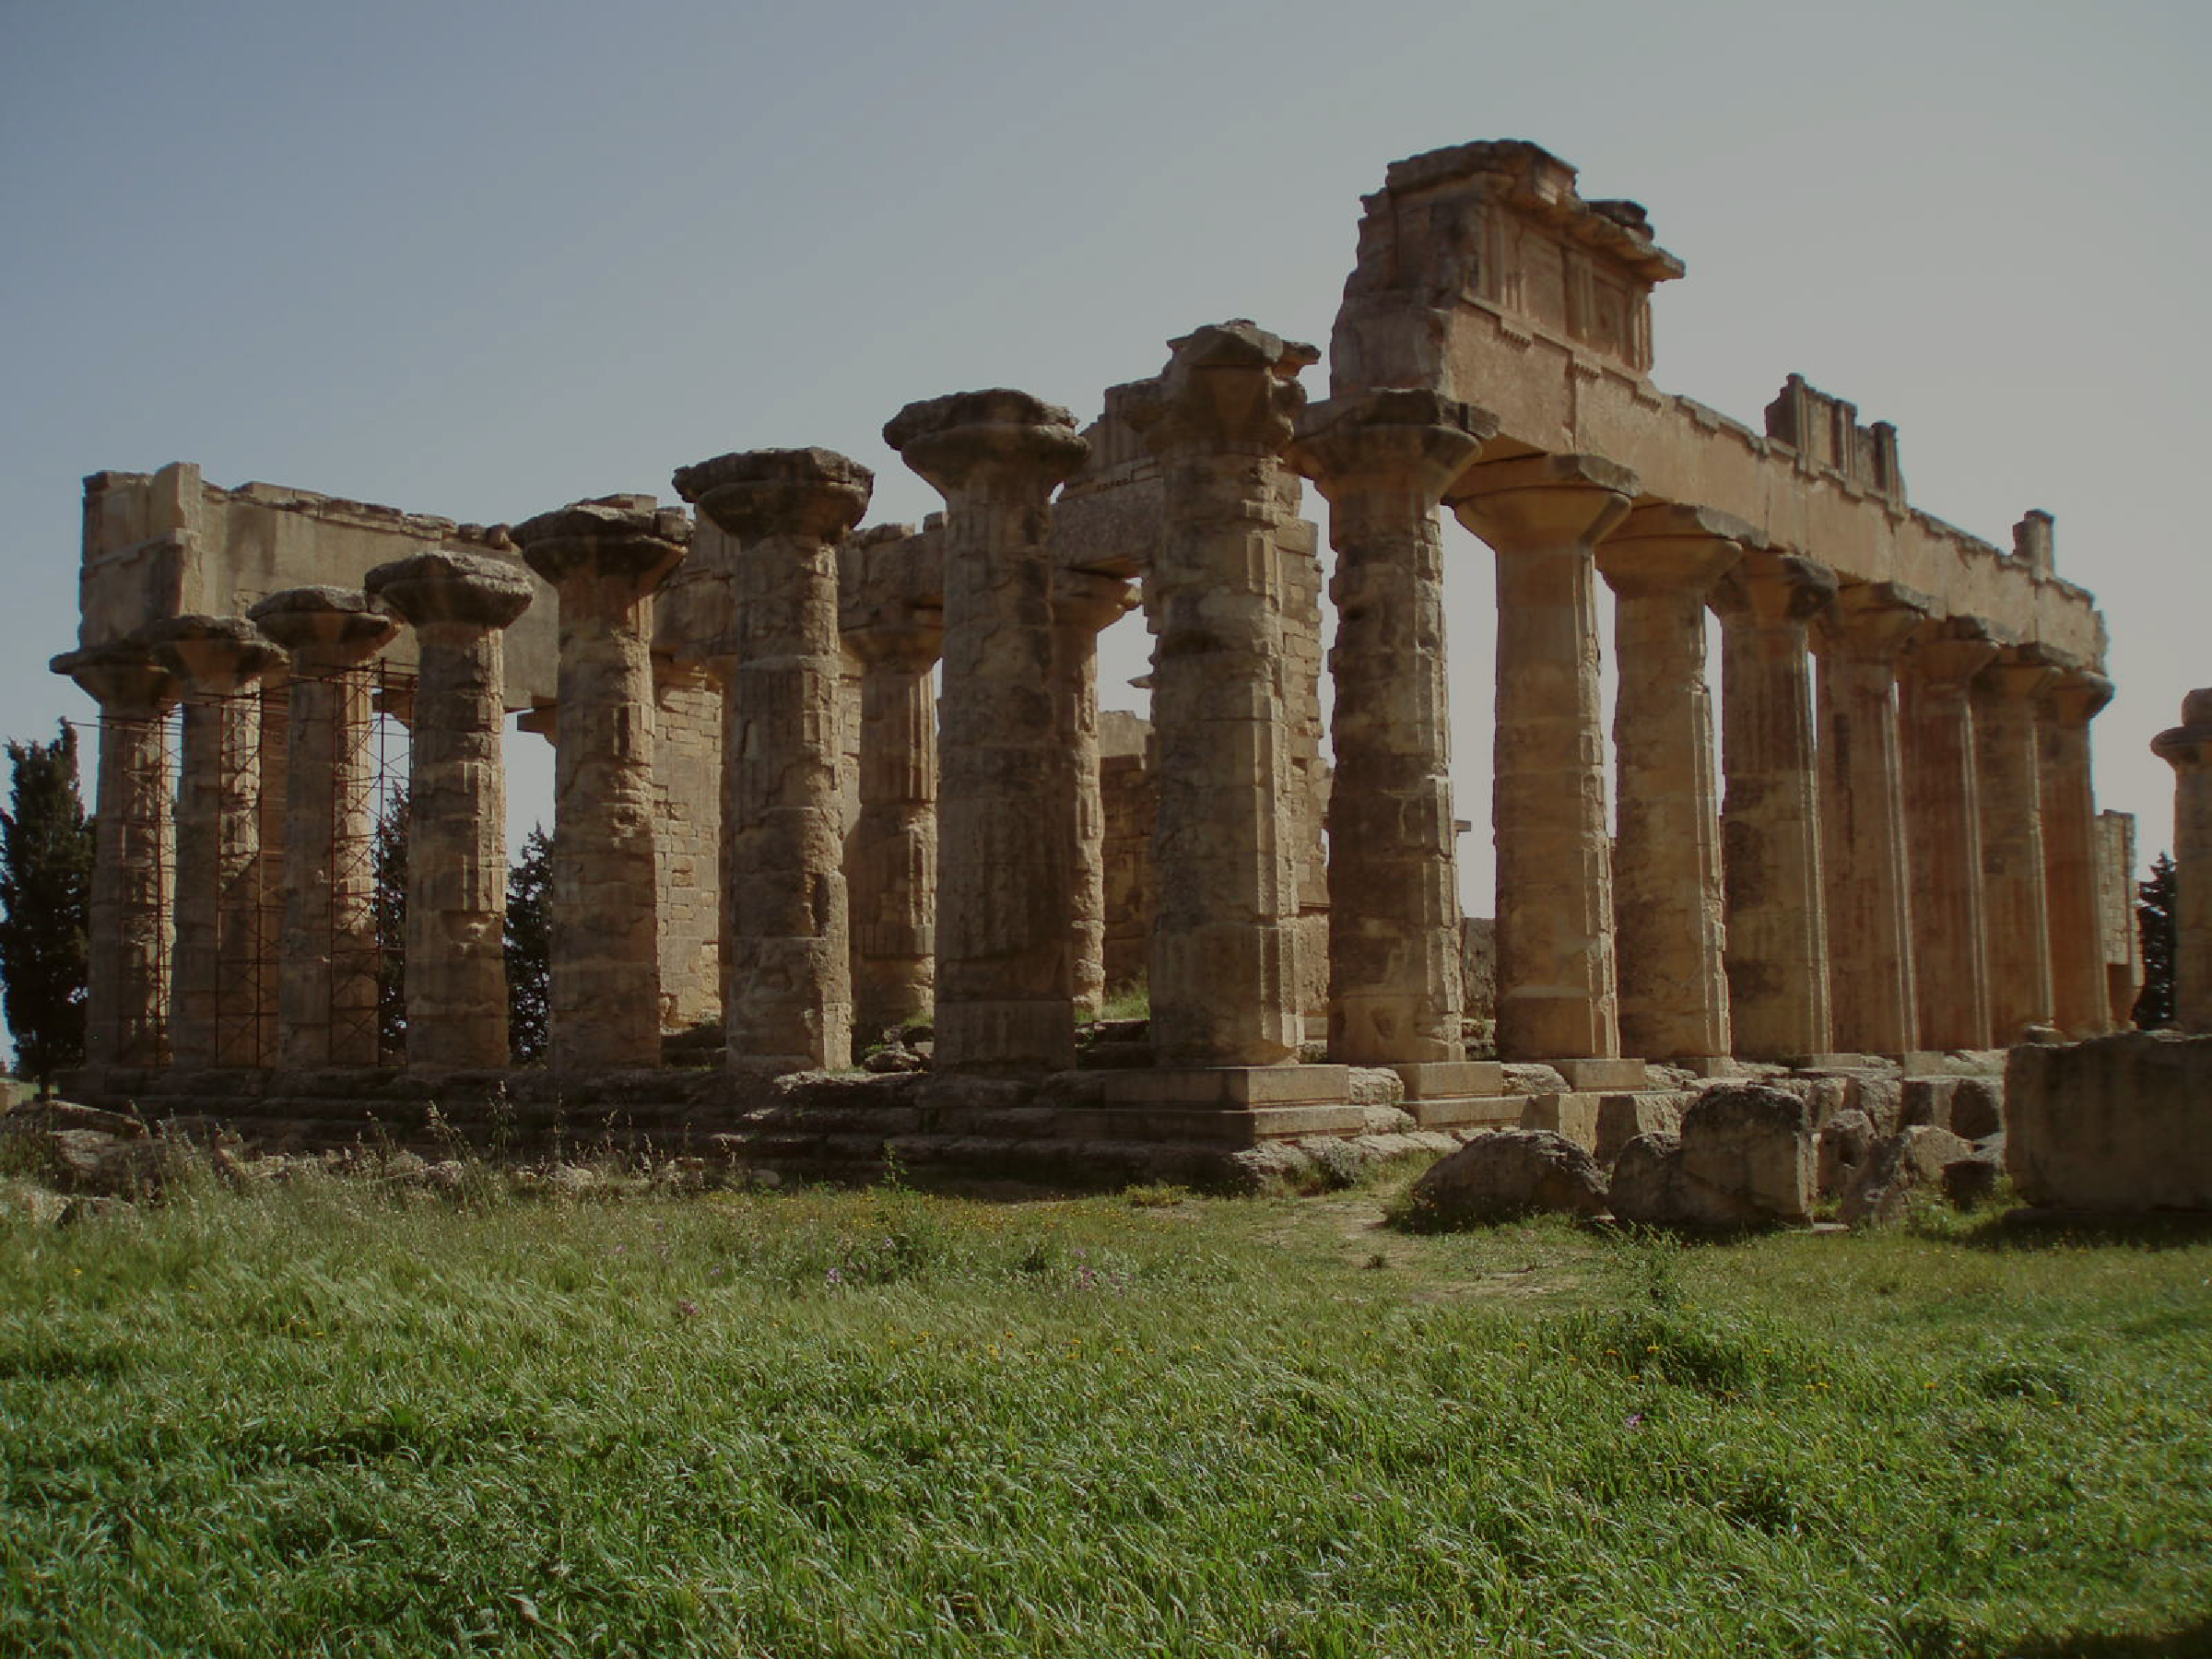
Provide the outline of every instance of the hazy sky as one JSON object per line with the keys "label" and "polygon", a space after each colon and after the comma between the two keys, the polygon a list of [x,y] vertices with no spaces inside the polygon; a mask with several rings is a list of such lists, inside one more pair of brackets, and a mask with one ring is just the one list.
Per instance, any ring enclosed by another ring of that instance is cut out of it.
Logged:
{"label": "hazy sky", "polygon": [[[93,706],[44,664],[73,643],[81,476],[196,460],[218,485],[261,479],[477,522],[514,521],[582,495],[668,488],[671,468],[732,448],[821,443],[877,468],[875,519],[917,519],[936,499],[880,444],[881,423],[912,398],[1012,384],[1095,415],[1104,385],[1158,371],[1168,337],[1232,315],[1325,344],[1366,193],[1394,158],[1477,137],[1531,137],[1581,168],[1585,194],[1637,198],[1691,275],[1657,296],[1655,380],[1752,423],[1790,371],[1897,425],[1912,502],[2000,546],[2030,505],[2057,514],[2059,571],[2095,590],[2110,621],[2118,698],[2095,725],[2102,803],[2141,814],[2146,854],[2171,841],[2171,775],[2144,745],[2212,675],[2212,565],[2194,493],[2212,467],[2210,7],[2198,4],[1559,4],[945,0],[940,5],[382,1],[379,5],[0,0],[0,488],[9,511],[0,633],[0,735],[34,736]],[[1459,816],[1487,827],[1491,612],[1488,553],[1449,524]],[[1107,704],[1135,707],[1145,638],[1135,622],[1109,635]],[[535,737],[513,744],[522,801],[543,803],[547,750]],[[1468,836],[1469,909],[1488,912],[1488,834]]]}

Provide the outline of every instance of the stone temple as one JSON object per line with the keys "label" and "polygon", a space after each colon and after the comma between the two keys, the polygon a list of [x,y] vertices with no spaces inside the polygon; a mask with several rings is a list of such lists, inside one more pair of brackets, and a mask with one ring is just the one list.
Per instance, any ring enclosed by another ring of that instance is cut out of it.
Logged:
{"label": "stone temple", "polygon": [[[1681,1089],[1750,1067],[1907,1076],[2033,1034],[2091,1037],[2125,1025],[2140,972],[2128,900],[2133,822],[2093,803],[2088,724],[2111,693],[2092,596],[2055,571],[2050,516],[2030,511],[1999,548],[1911,506],[1894,429],[1791,375],[1756,429],[1652,382],[1651,292],[1684,274],[1635,203],[1583,198],[1573,169],[1528,142],[1461,145],[1395,163],[1366,207],[1319,398],[1301,383],[1323,354],[1241,320],[1194,328],[1154,376],[1107,388],[1095,422],[1016,389],[956,392],[879,412],[887,442],[944,500],[924,526],[867,524],[870,471],[823,448],[728,453],[674,469],[676,504],[602,497],[489,529],[260,484],[218,489],[187,464],[86,482],[80,645],[54,662],[100,705],[90,1053],[76,1095],[296,1146],[418,1132],[427,1119],[722,1151],[737,1160],[863,1168],[885,1157],[1084,1178],[1254,1167],[1327,1139],[1444,1147],[1492,1124],[1571,1119],[1579,1100]],[[557,791],[548,1064],[509,1068],[502,743],[512,716],[554,744]],[[1495,926],[1462,920],[1449,769],[1445,584],[1496,577]],[[381,1045],[371,842],[378,776],[405,773],[408,811],[404,1053]],[[1096,636],[1137,606],[1154,639],[1150,724],[1097,711]],[[1142,976],[1152,1011],[1141,1041],[1083,1036],[1106,986]],[[894,1028],[920,1071],[853,1069]]]}

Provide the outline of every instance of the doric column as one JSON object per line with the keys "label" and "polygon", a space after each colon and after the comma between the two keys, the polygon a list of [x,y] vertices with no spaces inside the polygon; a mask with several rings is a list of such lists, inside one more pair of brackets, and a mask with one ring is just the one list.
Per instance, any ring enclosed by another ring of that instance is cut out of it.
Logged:
{"label": "doric column", "polygon": [[259,1050],[269,1065],[282,1058],[279,1036],[282,967],[281,957],[285,906],[284,879],[287,841],[291,694],[289,665],[281,657],[265,670],[258,683],[258,824],[260,910],[255,930],[266,980]]}
{"label": "doric column", "polygon": [[278,1056],[289,1067],[373,1066],[379,1062],[378,980],[369,755],[371,687],[359,669],[388,644],[399,624],[359,592],[322,585],[283,590],[257,603],[248,614],[290,657],[277,988]]}
{"label": "doric column", "polygon": [[1900,1055],[1919,1045],[1904,810],[1904,789],[1896,696],[1899,654],[1931,609],[1930,599],[1893,582],[1846,582],[1815,635],[1821,660],[1818,688],[1823,776],[1820,796],[1831,1013],[1831,1042],[1847,1053]]}
{"label": "doric column", "polygon": [[859,779],[860,812],[848,843],[847,870],[851,894],[853,990],[856,1026],[869,1033],[930,1018],[934,1000],[937,778],[936,710],[932,677],[943,642],[942,611],[910,607],[902,618],[887,618],[845,630],[843,639],[863,664]]}
{"label": "doric column", "polygon": [[1733,1053],[1725,970],[1718,790],[1712,699],[1706,674],[1706,603],[1712,587],[1759,538],[1751,525],[1708,508],[1664,504],[1634,509],[1597,548],[1598,568],[1614,593],[1618,687],[1613,727],[1619,804],[1613,865],[1621,1048],[1629,1054],[1650,1059],[1713,1062]]}
{"label": "doric column", "polygon": [[89,892],[86,1058],[92,1066],[154,1067],[168,1060],[163,971],[169,958],[169,770],[164,740],[164,717],[180,694],[175,678],[140,643],[119,641],[76,651],[53,659],[53,671],[70,676],[99,704],[100,715],[94,862]]}
{"label": "doric column", "polygon": [[2089,722],[2112,700],[2112,681],[2083,666],[2065,666],[2046,689],[2039,708],[2039,764],[2051,945],[2054,1021],[2068,1036],[2078,1039],[2100,1034],[2111,1029],[2100,883],[2099,832],[2091,771]]}
{"label": "doric column", "polygon": [[946,498],[935,1065],[951,1071],[1053,1071],[1073,1065],[1075,1025],[1069,857],[1061,827],[1069,821],[1077,791],[1053,709],[1049,497],[1088,451],[1067,411],[1019,392],[996,388],[910,404],[884,428],[885,441]]}
{"label": "doric column", "polygon": [[1053,578],[1053,683],[1055,715],[1075,777],[1074,810],[1069,822],[1074,994],[1078,1018],[1097,1018],[1105,991],[1103,819],[1100,795],[1096,664],[1098,636],[1138,603],[1131,582],[1110,574],[1060,568]]}
{"label": "doric column", "polygon": [[1204,327],[1171,343],[1171,362],[1157,379],[1118,389],[1118,407],[1161,466],[1163,529],[1144,584],[1147,625],[1155,636],[1152,713],[1160,786],[1153,844],[1158,893],[1149,948],[1150,1037],[1160,1064],[1175,1066],[1266,1066],[1294,1061],[1302,1035],[1293,928],[1298,904],[1290,792],[1292,773],[1282,677],[1282,606],[1276,536],[1288,518],[1281,486],[1295,418],[1306,402],[1295,378],[1319,353],[1241,322]]}
{"label": "doric column", "polygon": [[1992,1028],[1986,954],[1979,780],[1970,686],[1999,650],[1985,621],[1956,617],[1924,624],[1903,656],[1900,695],[1919,1045],[1936,1050],[1981,1049],[1990,1045]]}
{"label": "doric column", "polygon": [[724,721],[724,865],[730,882],[724,1013],[728,1067],[735,1071],[784,1072],[844,1068],[852,1064],[853,1001],[837,765],[841,666],[836,544],[861,517],[872,492],[873,473],[840,453],[809,448],[730,453],[677,472],[674,487],[738,544],[733,566],[735,635]]}
{"label": "doric column", "polygon": [[479,555],[433,550],[374,568],[365,577],[366,591],[389,605],[414,628],[419,668],[412,706],[408,807],[406,1017],[407,1063],[416,1071],[504,1067],[509,1060],[509,1014],[503,946],[507,869],[502,726],[504,715],[503,630],[531,604],[534,589],[524,574],[511,564]]}
{"label": "doric column", "polygon": [[1594,546],[1623,518],[1640,488],[1634,473],[1593,455],[1536,455],[1476,466],[1454,486],[1452,503],[1462,524],[1489,545],[1497,555],[1498,629],[1493,818],[1497,854],[1498,1049],[1506,1059],[1609,1057],[1619,1053],[1604,736],[1600,715]]}
{"label": "doric column", "polygon": [[1973,692],[1983,865],[1985,942],[1992,1007],[1992,1041],[2000,1047],[2018,1042],[2025,1027],[2049,1025],[2053,1018],[2049,920],[2041,804],[2036,703],[2054,673],[2038,646],[2010,646],[1975,678]]}
{"label": "doric column", "polygon": [[1383,390],[1328,400],[1307,410],[1289,458],[1330,503],[1330,541],[1337,559],[1330,588],[1338,623],[1329,660],[1334,693],[1331,730],[1335,766],[1328,812],[1329,1050],[1331,1060],[1352,1065],[1424,1064],[1462,1060],[1460,912],[1451,786],[1442,555],[1436,506],[1497,427],[1495,416],[1424,390]]}
{"label": "doric column", "polygon": [[623,500],[576,503],[533,518],[514,528],[526,561],[559,594],[559,710],[550,910],[549,1062],[557,1071],[657,1066],[660,1055],[660,1005],[653,785],[651,594],[683,558],[690,530],[687,515]]}
{"label": "doric column", "polygon": [[243,618],[190,615],[151,624],[137,636],[183,687],[182,765],[176,817],[175,939],[171,961],[170,1037],[172,1063],[180,1068],[261,1065],[272,1058],[262,1046],[268,1022],[270,944],[263,939],[259,828],[259,704],[247,693],[254,681],[281,657],[277,649]]}
{"label": "doric column", "polygon": [[2181,726],[2162,732],[2151,741],[2152,751],[2173,767],[2176,774],[2175,851],[2175,934],[2172,969],[2175,1024],[2185,1032],[2212,1032],[2212,689],[2197,689],[2183,699]]}
{"label": "doric column", "polygon": [[1723,853],[1727,975],[1737,1053],[1766,1061],[1824,1053],[1832,1046],[1821,872],[1808,620],[1832,601],[1838,587],[1831,571],[1813,560],[1769,552],[1752,552],[1715,591],[1715,607],[1723,621]]}

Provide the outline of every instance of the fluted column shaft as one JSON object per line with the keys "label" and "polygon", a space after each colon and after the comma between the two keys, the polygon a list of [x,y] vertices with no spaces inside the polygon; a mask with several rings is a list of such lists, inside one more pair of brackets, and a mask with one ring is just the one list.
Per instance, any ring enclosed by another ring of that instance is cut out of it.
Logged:
{"label": "fluted column shaft", "polygon": [[373,823],[370,799],[371,687],[359,669],[389,642],[398,623],[358,594],[326,586],[281,591],[254,606],[250,615],[289,656],[277,981],[278,1057],[287,1067],[374,1066],[379,1061],[378,962],[374,924]]}
{"label": "fluted column shaft", "polygon": [[885,441],[946,499],[935,1063],[940,1069],[1015,1072],[1065,1069],[1073,1064],[1075,1018],[1070,858],[1053,827],[1068,821],[1076,785],[1053,708],[1049,497],[1088,451],[1066,410],[1004,388],[911,404],[885,428]]}
{"label": "fluted column shaft", "polygon": [[1338,624],[1328,659],[1335,697],[1330,724],[1335,767],[1328,808],[1329,1057],[1351,1065],[1446,1062],[1463,1058],[1459,894],[1451,783],[1442,547],[1436,511],[1444,493],[1497,429],[1494,416],[1424,391],[1376,391],[1315,406],[1304,416],[1290,458],[1331,504],[1329,538],[1337,557],[1330,585]]}
{"label": "fluted column shaft", "polygon": [[853,992],[856,1026],[866,1033],[930,1019],[934,997],[937,836],[937,728],[933,671],[941,648],[942,626],[934,617],[904,627],[886,626],[848,630],[843,637],[863,661],[858,818],[847,843],[846,867],[850,886]]}
{"label": "fluted column shaft", "polygon": [[1983,841],[1985,939],[1992,1005],[1992,1040],[2001,1047],[2018,1041],[2024,1027],[2052,1023],[2053,1005],[2047,881],[2041,803],[2036,702],[2054,671],[2032,653],[2011,649],[1975,679],[1974,702]]}
{"label": "fluted column shaft", "polygon": [[2103,676],[2075,668],[2062,673],[2045,691],[2039,712],[2039,766],[2051,943],[2054,1020],[2069,1037],[2085,1038],[2111,1030],[2100,881],[2099,834],[2091,770],[2089,722],[2111,700],[2113,686]]}
{"label": "fluted column shaft", "polygon": [[1808,621],[1832,600],[1837,588],[1832,573],[1811,559],[1751,552],[1715,593],[1723,627],[1723,852],[1727,973],[1736,1052],[1751,1058],[1776,1060],[1829,1051],[1831,1032]]}
{"label": "fluted column shaft", "polygon": [[738,1072],[836,1069],[851,1065],[853,1011],[849,912],[838,794],[838,712],[841,676],[836,543],[860,518],[872,492],[873,474],[843,455],[818,449],[752,451],[720,457],[677,473],[676,488],[739,544],[734,565],[735,643],[725,716],[725,839],[732,899],[724,1004],[728,1065]]}
{"label": "fluted column shaft", "polygon": [[86,1058],[94,1066],[157,1067],[168,1059],[163,971],[169,957],[168,851],[171,810],[163,720],[179,695],[175,678],[137,644],[119,643],[79,651],[54,659],[54,671],[68,674],[100,707],[93,868],[88,904],[88,938]]}
{"label": "fluted column shaft", "polygon": [[1100,778],[1097,641],[1099,634],[1126,613],[1136,602],[1130,582],[1106,574],[1063,569],[1055,573],[1053,590],[1054,710],[1075,780],[1065,832],[1069,846],[1073,943],[1073,993],[1079,1018],[1097,1018],[1105,991],[1103,821]]}
{"label": "fluted column shaft", "polygon": [[1969,685],[1998,650],[1982,625],[1956,618],[1924,628],[1904,656],[1900,695],[1919,1044],[1947,1050],[1984,1048],[1991,1043],[1992,1021],[1986,956],[1979,779]]}
{"label": "fluted column shaft", "polygon": [[2182,725],[2163,732],[2152,740],[2152,750],[2174,768],[2176,777],[2174,850],[2175,869],[2174,1014],[2177,1028],[2187,1032],[2212,1032],[2212,689],[2197,689],[2183,699]]}
{"label": "fluted column shaft", "polygon": [[504,715],[503,630],[530,605],[534,590],[522,571],[488,557],[430,551],[372,569],[364,585],[413,625],[419,665],[412,705],[408,807],[406,1018],[407,1065],[422,1072],[502,1067],[509,1060],[508,1004],[503,943],[507,873],[502,725]]}
{"label": "fluted column shaft", "polygon": [[254,681],[280,658],[277,650],[243,618],[190,616],[154,624],[142,634],[183,688],[182,753],[176,819],[175,940],[171,961],[171,1045],[172,1063],[180,1068],[261,1065],[271,1057],[263,1045],[269,1028],[269,943],[264,940],[260,835],[259,705],[249,693]]}
{"label": "fluted column shaft", "polygon": [[1202,328],[1171,344],[1171,362],[1157,379],[1117,389],[1114,405],[1161,465],[1164,530],[1147,573],[1147,621],[1155,637],[1152,715],[1160,772],[1152,859],[1158,889],[1149,957],[1152,1045],[1162,1063],[1188,1065],[1274,1065],[1295,1058],[1301,1034],[1294,928],[1298,904],[1290,792],[1292,771],[1282,676],[1283,607],[1277,538],[1286,519],[1283,456],[1305,398],[1295,378],[1318,354],[1243,323]]}
{"label": "fluted column shaft", "polygon": [[1639,488],[1633,474],[1595,457],[1544,455],[1477,466],[1454,488],[1457,516],[1497,555],[1498,632],[1493,813],[1498,874],[1498,1053],[1508,1059],[1614,1056],[1619,1052],[1604,740],[1598,690],[1594,546],[1625,514]]}
{"label": "fluted column shaft", "polygon": [[1714,582],[1739,560],[1751,529],[1710,510],[1661,506],[1635,510],[1597,549],[1598,568],[1614,592],[1618,683],[1613,732],[1619,795],[1613,865],[1620,1046],[1630,1055],[1655,1059],[1718,1059],[1733,1053],[1725,968],[1718,788],[1712,700],[1705,665],[1707,598]]}
{"label": "fluted column shaft", "polygon": [[683,557],[690,527],[683,513],[645,509],[627,500],[579,503],[525,521],[514,530],[528,563],[559,594],[559,721],[555,766],[555,823],[550,894],[549,1061],[556,1071],[656,1066],[660,1057],[658,881],[653,763],[654,699],[651,662],[652,594]]}
{"label": "fluted column shaft", "polygon": [[1859,582],[1844,586],[1816,638],[1820,648],[1819,704],[1824,775],[1820,798],[1833,1042],[1846,1052],[1897,1055],[1918,1046],[1918,1020],[1905,834],[1902,761],[1895,691],[1899,653],[1929,610],[1929,601],[1894,584]]}

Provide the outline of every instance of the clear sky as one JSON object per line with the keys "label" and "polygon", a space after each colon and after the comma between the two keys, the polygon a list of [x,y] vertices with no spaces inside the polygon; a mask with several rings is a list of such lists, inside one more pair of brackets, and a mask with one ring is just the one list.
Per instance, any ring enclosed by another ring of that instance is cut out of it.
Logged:
{"label": "clear sky", "polygon": [[[2102,802],[2141,815],[2146,855],[2171,841],[2171,774],[2144,747],[2192,686],[2212,685],[2212,571],[2194,493],[2212,466],[2211,8],[2199,3],[1605,3],[948,0],[928,5],[440,0],[343,6],[307,0],[0,0],[0,496],[8,507],[0,629],[0,735],[38,736],[92,705],[44,663],[73,643],[81,476],[196,460],[215,484],[263,479],[476,522],[514,521],[585,494],[668,488],[671,468],[732,448],[819,443],[877,468],[876,519],[917,519],[936,499],[880,444],[881,423],[912,398],[1009,383],[1095,415],[1104,385],[1158,371],[1168,337],[1232,315],[1324,344],[1351,256],[1359,200],[1394,158],[1477,137],[1526,136],[1581,167],[1585,194],[1637,198],[1691,274],[1655,300],[1656,381],[1752,423],[1790,371],[1897,425],[1913,503],[2001,546],[2029,506],[2057,514],[2059,570],[2095,590],[2110,621],[2119,697],[2095,725]],[[1449,524],[1459,816],[1487,825],[1491,611],[1488,551]],[[1107,704],[1138,707],[1141,624],[1109,635]],[[523,806],[543,811],[544,745],[514,744]],[[1488,835],[1466,837],[1469,909],[1489,911]]]}

